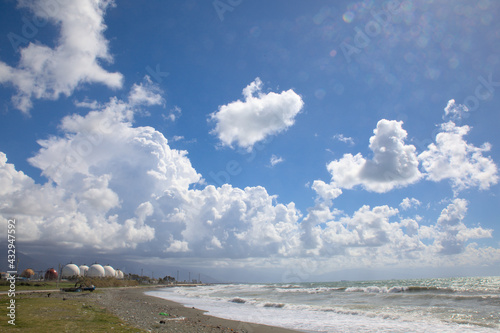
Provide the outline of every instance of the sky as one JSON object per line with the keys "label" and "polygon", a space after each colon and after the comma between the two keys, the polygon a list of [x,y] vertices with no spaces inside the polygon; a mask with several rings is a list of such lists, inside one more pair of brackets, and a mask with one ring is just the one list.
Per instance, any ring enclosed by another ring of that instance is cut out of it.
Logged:
{"label": "sky", "polygon": [[204,274],[220,281],[316,281],[320,280],[500,274],[500,236],[499,205],[500,119],[500,4],[492,0],[470,1],[288,1],[236,0],[178,1],[86,0],[66,2],[61,0],[7,0],[0,3],[0,222],[5,236],[9,219],[16,219],[17,252],[49,265],[99,262],[132,273],[156,271],[156,275],[170,274],[176,269]]}

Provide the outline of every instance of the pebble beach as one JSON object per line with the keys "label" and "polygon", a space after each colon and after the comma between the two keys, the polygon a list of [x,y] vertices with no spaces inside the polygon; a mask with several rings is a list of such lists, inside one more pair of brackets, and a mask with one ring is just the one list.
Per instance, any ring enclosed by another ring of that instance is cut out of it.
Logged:
{"label": "pebble beach", "polygon": [[187,308],[178,303],[143,294],[150,289],[144,288],[116,288],[111,289],[100,289],[101,292],[88,295],[92,298],[101,306],[106,308],[115,315],[129,324],[136,327],[152,332],[169,332],[192,333],[196,332],[205,333],[227,332],[252,333],[291,333],[296,331],[281,328],[229,320],[219,318],[205,315],[203,311],[193,308]]}

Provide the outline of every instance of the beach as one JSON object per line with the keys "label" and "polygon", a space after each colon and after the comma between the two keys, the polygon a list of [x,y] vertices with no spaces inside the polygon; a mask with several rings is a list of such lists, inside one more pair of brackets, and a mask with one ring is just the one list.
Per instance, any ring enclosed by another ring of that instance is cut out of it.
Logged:
{"label": "beach", "polygon": [[[215,317],[204,315],[204,311],[193,308],[188,308],[178,303],[163,299],[146,295],[144,293],[155,288],[114,288],[112,289],[100,289],[100,293],[93,293],[88,296],[92,298],[101,306],[105,307],[112,313],[131,325],[152,332],[170,332],[189,333],[198,332],[202,333],[229,332],[252,333],[287,333],[298,332],[281,328],[223,319]],[[66,293],[60,293],[66,297],[77,296],[76,294]],[[169,315],[160,315],[161,312]]]}
{"label": "beach", "polygon": [[[106,331],[123,328],[124,332],[141,330],[147,332],[226,332],[259,333],[324,332],[332,333],[351,332],[374,333],[384,331],[399,333],[412,333],[431,332],[450,333],[461,332],[490,333],[497,332],[500,327],[500,277],[472,277],[467,278],[349,281],[292,284],[282,283],[258,284],[221,284],[187,287],[148,286],[115,288],[99,288],[94,292],[61,292],[52,290],[20,291],[16,295],[21,327],[33,328],[32,321],[45,325],[51,323],[66,332],[79,323],[92,324],[98,332],[104,322]],[[63,309],[67,313],[46,318],[49,313],[60,314]]]}
{"label": "beach", "polygon": [[211,316],[219,317],[231,320],[256,323],[306,332],[326,332],[330,333],[353,332],[374,333],[384,331],[399,333],[443,332],[450,333],[460,332],[489,333],[498,332],[500,325],[500,277],[458,277],[446,278],[322,282],[310,283],[227,284],[209,285],[190,288],[158,288],[147,292],[147,294],[204,310]]}

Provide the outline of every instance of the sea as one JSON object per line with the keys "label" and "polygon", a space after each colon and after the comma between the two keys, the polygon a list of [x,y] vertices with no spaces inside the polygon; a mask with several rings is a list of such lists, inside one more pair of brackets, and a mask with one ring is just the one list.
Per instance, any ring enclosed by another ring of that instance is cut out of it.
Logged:
{"label": "sea", "polygon": [[[275,284],[219,284],[194,287],[178,287],[159,289],[148,294],[207,311],[208,315],[240,321],[283,327],[305,332],[477,332],[500,332],[500,277],[463,277],[457,278],[415,279],[372,281],[344,281],[319,283]],[[251,324],[246,330],[251,332]]]}

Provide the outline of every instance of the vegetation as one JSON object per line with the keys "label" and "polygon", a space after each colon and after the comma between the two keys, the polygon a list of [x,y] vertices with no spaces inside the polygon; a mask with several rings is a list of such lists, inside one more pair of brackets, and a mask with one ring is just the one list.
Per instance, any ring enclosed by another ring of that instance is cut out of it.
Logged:
{"label": "vegetation", "polygon": [[128,287],[135,286],[139,285],[139,282],[134,280],[125,280],[119,279],[112,277],[97,278],[87,277],[79,277],[73,281],[72,286],[79,285],[85,286],[89,286],[93,285],[97,288],[118,287]]}
{"label": "vegetation", "polygon": [[[126,287],[139,285],[139,282],[134,280],[122,280],[111,277],[99,278],[80,277],[70,280],[64,280],[59,282],[55,281],[32,281],[26,280],[16,281],[16,291],[29,290],[56,290],[62,288],[67,288],[74,287],[75,285],[89,286],[93,285],[97,288],[116,287]],[[4,280],[0,282],[0,291],[8,291],[10,286],[9,281]]]}
{"label": "vegetation", "polygon": [[4,318],[0,321],[0,331],[17,332],[132,332],[139,332],[140,330],[129,325],[110,313],[104,308],[97,305],[91,300],[83,298],[71,298],[67,299],[48,297],[44,294],[38,295],[29,295],[17,294],[16,299],[15,327],[8,323],[7,309],[10,299],[7,295],[0,295],[0,318]]}
{"label": "vegetation", "polygon": [[[29,290],[56,290],[60,288],[66,288],[74,286],[74,282],[62,281],[58,284],[57,281],[16,281],[16,291]],[[0,283],[0,291],[8,291],[10,287],[10,282],[3,280]]]}

